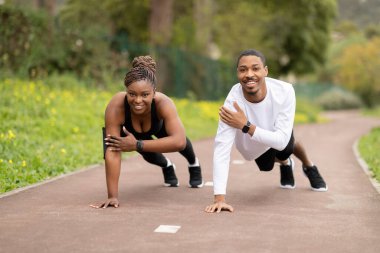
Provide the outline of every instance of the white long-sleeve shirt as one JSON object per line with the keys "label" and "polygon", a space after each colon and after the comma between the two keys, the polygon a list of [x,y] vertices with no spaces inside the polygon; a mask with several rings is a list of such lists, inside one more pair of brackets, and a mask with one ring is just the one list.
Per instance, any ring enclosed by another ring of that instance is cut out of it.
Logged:
{"label": "white long-sleeve shirt", "polygon": [[282,81],[266,77],[265,80],[267,88],[267,94],[263,101],[256,103],[251,103],[244,98],[243,91],[240,83],[234,85],[230,91],[225,101],[224,106],[231,110],[236,111],[232,103],[236,101],[245,114],[248,120],[256,126],[253,136],[244,133],[239,129],[233,128],[219,120],[218,130],[215,138],[213,164],[214,195],[222,194],[226,194],[230,160],[230,155],[233,143],[235,142],[236,147],[245,159],[250,161],[256,159],[270,148],[278,150],[283,150],[287,145],[290,139],[293,128],[296,101],[295,97],[295,93],[292,85]]}

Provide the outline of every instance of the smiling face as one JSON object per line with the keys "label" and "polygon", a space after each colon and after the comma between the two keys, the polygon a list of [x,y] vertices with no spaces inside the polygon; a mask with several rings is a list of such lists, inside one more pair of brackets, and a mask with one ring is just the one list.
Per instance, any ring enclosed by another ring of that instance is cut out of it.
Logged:
{"label": "smiling face", "polygon": [[150,112],[151,108],[152,101],[154,97],[155,93],[155,90],[153,86],[149,81],[145,80],[139,80],[141,81],[132,82],[127,88],[127,100],[133,114],[140,115],[144,115]]}
{"label": "smiling face", "polygon": [[237,76],[239,81],[242,86],[244,97],[249,101],[255,103],[262,101],[266,95],[266,89],[265,78],[268,74],[268,68],[263,63],[259,57],[254,55],[247,55],[242,57],[241,57],[238,63],[237,70]]}

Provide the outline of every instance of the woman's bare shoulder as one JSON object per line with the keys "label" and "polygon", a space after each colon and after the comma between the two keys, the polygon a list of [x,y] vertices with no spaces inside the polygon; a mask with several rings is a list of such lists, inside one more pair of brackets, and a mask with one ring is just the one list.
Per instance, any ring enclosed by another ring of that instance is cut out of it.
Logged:
{"label": "woman's bare shoulder", "polygon": [[159,92],[156,92],[155,96],[155,100],[156,104],[161,103],[165,104],[168,103],[173,103],[172,99],[168,96],[163,93]]}
{"label": "woman's bare shoulder", "polygon": [[166,113],[176,113],[176,108],[174,103],[172,99],[166,95],[160,92],[156,92],[155,99],[156,107],[158,112],[161,116],[166,115],[168,114]]}
{"label": "woman's bare shoulder", "polygon": [[124,112],[124,102],[126,93],[124,92],[118,92],[113,96],[108,104],[105,112],[106,118],[111,117],[109,118],[115,120],[119,121],[123,120]]}

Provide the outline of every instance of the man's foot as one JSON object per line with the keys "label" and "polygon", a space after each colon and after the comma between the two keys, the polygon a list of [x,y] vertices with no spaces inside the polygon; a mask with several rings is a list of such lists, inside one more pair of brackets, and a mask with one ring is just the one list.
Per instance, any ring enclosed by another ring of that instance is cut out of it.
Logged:
{"label": "man's foot", "polygon": [[188,167],[190,176],[189,185],[189,187],[194,188],[199,188],[203,187],[204,183],[202,179],[201,169],[200,165],[196,166],[190,166]]}
{"label": "man's foot", "polygon": [[175,173],[175,165],[173,164],[167,167],[163,167],[162,170],[164,177],[164,186],[171,187],[178,187],[179,185],[179,183]]}
{"label": "man's foot", "polygon": [[315,165],[310,167],[302,166],[303,168],[304,175],[307,176],[310,182],[312,190],[317,191],[324,192],[328,190],[328,186],[326,184],[324,180],[320,174],[316,166]]}
{"label": "man's foot", "polygon": [[294,189],[295,187],[294,177],[293,175],[294,163],[293,159],[289,158],[289,164],[287,165],[280,165],[280,172],[281,176],[280,185],[281,188],[290,189]]}

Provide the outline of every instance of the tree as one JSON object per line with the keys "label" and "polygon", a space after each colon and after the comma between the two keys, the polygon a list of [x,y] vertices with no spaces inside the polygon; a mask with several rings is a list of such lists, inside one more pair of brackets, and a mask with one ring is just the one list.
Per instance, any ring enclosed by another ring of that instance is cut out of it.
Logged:
{"label": "tree", "polygon": [[270,1],[258,0],[260,1],[250,1],[246,0],[234,1],[220,0],[218,8],[218,13],[215,26],[215,30],[217,43],[220,47],[223,55],[229,58],[236,58],[237,53],[246,48],[255,48],[263,51],[267,58],[271,73],[275,75],[280,75],[287,74],[291,72],[298,74],[308,73],[312,71],[320,64],[324,62],[327,47],[330,41],[330,29],[335,13],[336,6],[334,0],[324,0],[316,1],[300,0],[278,1],[274,0]]}
{"label": "tree", "polygon": [[152,52],[157,63],[157,67],[158,89],[163,90],[165,84],[169,82],[168,76],[169,68],[169,56],[165,50],[160,50],[160,47],[168,47],[171,40],[173,21],[173,0],[151,0],[151,12],[149,18],[150,44],[154,47],[158,49]]}
{"label": "tree", "polygon": [[336,59],[338,68],[335,82],[345,87],[359,95],[366,104],[368,106],[373,106],[380,103],[380,71],[379,73],[380,66],[380,38],[374,38],[374,39],[363,44],[362,43],[349,46],[345,48],[341,56]]}

